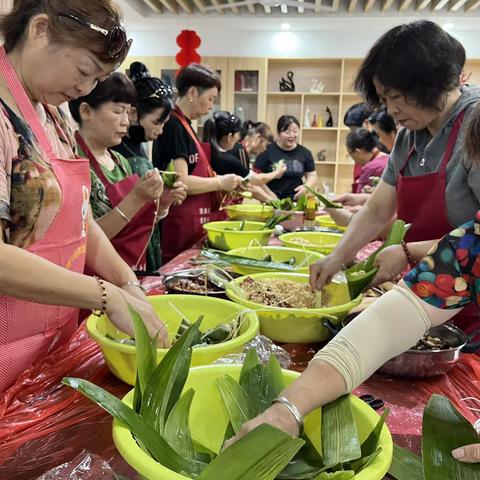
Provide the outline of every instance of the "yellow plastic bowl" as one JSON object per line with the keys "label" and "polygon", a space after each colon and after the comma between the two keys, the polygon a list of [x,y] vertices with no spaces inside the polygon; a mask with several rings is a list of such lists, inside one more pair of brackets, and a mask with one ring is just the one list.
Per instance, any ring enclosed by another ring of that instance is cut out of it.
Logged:
{"label": "yellow plastic bowl", "polygon": [[230,220],[236,220],[240,221],[245,220],[251,221],[264,222],[271,218],[274,212],[274,208],[271,206],[260,204],[239,204],[237,205],[233,205],[226,207],[227,215]]}
{"label": "yellow plastic bowl", "polygon": [[342,238],[342,234],[319,232],[292,232],[290,233],[286,233],[279,236],[280,240],[285,246],[298,249],[303,247],[308,250],[315,251],[323,254],[327,254],[333,251]]}
{"label": "yellow plastic bowl", "polygon": [[332,228],[337,229],[342,231],[346,231],[347,227],[340,226],[336,224],[334,220],[329,216],[331,215],[320,215],[315,218],[316,221],[319,226],[328,228]]}
{"label": "yellow plastic bowl", "polygon": [[[257,259],[260,260],[264,259],[266,255],[271,255],[273,262],[283,262],[287,261],[293,257],[296,261],[296,265],[302,265],[304,267],[286,270],[287,272],[296,273],[309,273],[309,266],[324,257],[321,253],[284,247],[272,246],[264,247],[251,247],[235,249],[226,253],[228,254]],[[239,265],[232,265],[232,269],[236,272],[243,275],[248,275],[258,273],[268,272],[270,270],[258,267]]]}
{"label": "yellow plastic bowl", "polygon": [[[190,321],[196,320],[200,315],[204,315],[201,331],[210,329],[227,320],[233,320],[235,313],[245,311],[244,307],[227,300],[193,295],[172,295],[168,294],[148,297],[160,317],[166,324],[171,340],[178,330],[181,320],[178,314],[168,303],[174,304]],[[105,316],[98,317],[92,314],[87,321],[86,327],[89,336],[100,345],[106,362],[111,372],[121,380],[131,385],[135,385],[136,371],[137,367],[135,346],[122,344],[106,337],[106,333],[115,338],[129,338],[129,336],[122,332]],[[192,366],[207,365],[228,354],[241,352],[246,344],[255,337],[259,329],[259,321],[255,312],[247,312],[244,317],[244,322],[237,337],[226,342],[199,348],[194,348],[192,358]],[[168,349],[157,349],[157,362],[161,360],[166,353]]]}
{"label": "yellow plastic bowl", "polygon": [[212,247],[221,250],[227,251],[236,248],[246,247],[257,242],[261,245],[267,245],[275,229],[268,229],[262,230],[264,223],[247,221],[244,222],[244,229],[240,231],[234,230],[239,228],[242,222],[240,221],[218,221],[216,222],[210,222],[203,225],[204,230],[206,230],[209,242]]}
{"label": "yellow plastic bowl", "polygon": [[[191,388],[195,390],[190,416],[190,427],[193,439],[214,451],[219,452],[227,424],[227,417],[224,406],[216,385],[216,379],[226,374],[230,375],[238,380],[241,366],[235,365],[213,365],[194,368],[190,370],[185,389]],[[113,425],[113,439],[118,450],[122,456],[139,474],[141,479],[150,480],[185,480],[189,478],[166,468],[154,460],[138,446],[129,429],[121,422],[114,420]],[[391,464],[393,452],[393,443],[388,427],[384,425],[379,440],[379,445],[382,449],[381,453],[362,471],[355,476],[355,480],[379,480],[383,478]],[[379,415],[364,402],[352,395],[352,407],[361,443],[363,442],[376,425],[379,419]],[[315,446],[320,450],[321,431],[318,427],[321,423],[321,409],[317,409],[308,415],[305,420],[305,429]],[[299,374],[295,372],[283,370],[283,375],[286,385],[290,384]],[[123,400],[127,405],[132,405],[133,391],[127,394]]]}
{"label": "yellow plastic bowl", "polygon": [[[285,343],[313,343],[327,340],[331,334],[322,324],[322,314],[334,315],[337,320],[331,322],[339,326],[350,310],[361,303],[362,295],[344,304],[322,308],[304,308],[300,309],[268,306],[253,302],[237,295],[233,289],[227,285],[226,293],[229,298],[243,306],[257,311],[260,323],[260,333],[275,341]],[[255,279],[269,279],[280,278],[308,284],[309,276],[295,273],[277,273],[271,272],[251,275],[249,277]],[[347,284],[338,283],[336,287],[345,291],[345,297],[349,298],[348,288]],[[241,286],[246,277],[240,277],[230,282]]]}

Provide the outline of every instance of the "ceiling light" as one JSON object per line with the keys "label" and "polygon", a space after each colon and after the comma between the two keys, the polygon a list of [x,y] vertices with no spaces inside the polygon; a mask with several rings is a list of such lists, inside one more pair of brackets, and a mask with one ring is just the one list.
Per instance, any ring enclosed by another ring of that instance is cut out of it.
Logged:
{"label": "ceiling light", "polygon": [[280,28],[285,31],[290,29],[290,24],[288,23],[282,23]]}

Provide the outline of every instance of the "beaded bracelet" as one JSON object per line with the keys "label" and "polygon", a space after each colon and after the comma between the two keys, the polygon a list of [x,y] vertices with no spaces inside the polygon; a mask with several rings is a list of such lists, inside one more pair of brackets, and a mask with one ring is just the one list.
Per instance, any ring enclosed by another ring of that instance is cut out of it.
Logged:
{"label": "beaded bracelet", "polygon": [[411,253],[405,241],[403,240],[402,239],[401,245],[408,262],[411,268],[412,268],[419,262],[416,262]]}
{"label": "beaded bracelet", "polygon": [[95,275],[94,277],[101,291],[101,299],[102,305],[101,309],[92,309],[92,313],[96,315],[96,316],[100,316],[106,313],[107,309],[107,293],[104,281]]}

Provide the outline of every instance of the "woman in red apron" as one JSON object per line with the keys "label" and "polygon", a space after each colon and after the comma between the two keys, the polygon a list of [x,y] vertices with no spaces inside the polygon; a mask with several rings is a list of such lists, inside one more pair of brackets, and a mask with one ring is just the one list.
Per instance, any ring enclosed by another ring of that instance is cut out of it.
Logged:
{"label": "woman in red apron", "polygon": [[[76,328],[79,308],[105,310],[120,329],[133,332],[125,298],[140,310],[152,335],[164,328],[146,301],[121,289],[122,285],[133,291],[134,275],[116,253],[93,219],[89,210],[90,181],[87,161],[74,156],[74,143],[66,116],[55,106],[94,87],[96,79],[108,75],[126,56],[130,44],[120,23],[119,13],[107,1],[87,0],[81,5],[92,14],[87,19],[65,6],[65,12],[51,10],[53,2],[34,3],[21,0],[15,3],[13,11],[2,20],[2,35],[6,43],[0,50],[0,144],[2,151],[0,166],[0,215],[2,230],[0,245],[1,268],[0,299],[0,392],[4,391],[25,369],[71,336]],[[85,264],[97,271],[109,282],[82,275]]]}
{"label": "woman in red apron", "polygon": [[459,81],[465,60],[465,52],[462,45],[434,22],[418,21],[391,29],[371,49],[360,68],[355,81],[356,88],[371,105],[384,103],[395,122],[404,128],[400,130],[382,179],[364,208],[354,215],[347,231],[342,240],[334,251],[311,269],[311,283],[319,289],[345,263],[352,260],[360,249],[377,236],[395,214],[412,225],[407,235],[407,242],[425,242],[407,244],[407,249],[401,246],[390,249],[379,256],[380,270],[376,280],[380,282],[395,277],[408,266],[407,254],[419,260],[438,239],[454,228],[472,219],[480,206],[479,192],[470,186],[478,174],[478,167],[472,166],[463,150],[463,132],[468,118],[474,106],[480,99],[480,89],[473,87],[461,87]]}
{"label": "woman in red apron", "polygon": [[174,161],[176,171],[179,175],[179,180],[186,184],[188,195],[185,201],[179,206],[172,207],[169,214],[162,222],[162,244],[163,260],[168,261],[200,240],[204,234],[202,225],[207,222],[225,219],[224,211],[219,210],[225,192],[230,192],[240,188],[242,178],[235,174],[215,175],[211,167],[209,145],[201,144],[190,122],[199,119],[211,111],[221,88],[220,80],[217,73],[202,65],[192,64],[181,70],[176,78],[178,97],[175,108],[170,119],[165,125],[163,135],[156,140],[153,151],[153,164],[163,171],[170,161]]}
{"label": "woman in red apron", "polygon": [[128,116],[131,106],[136,102],[136,92],[133,83],[123,74],[115,72],[86,96],[74,100],[69,103],[70,112],[79,125],[79,131],[75,134],[80,154],[89,159],[92,184],[91,203],[94,218],[111,241],[118,253],[133,270],[146,270],[145,262],[147,246],[157,221],[159,200],[163,190],[163,183],[158,172],[152,169],[148,171],[140,178],[137,174],[133,174],[128,161],[120,154],[109,148],[121,142],[128,130],[129,122]]}

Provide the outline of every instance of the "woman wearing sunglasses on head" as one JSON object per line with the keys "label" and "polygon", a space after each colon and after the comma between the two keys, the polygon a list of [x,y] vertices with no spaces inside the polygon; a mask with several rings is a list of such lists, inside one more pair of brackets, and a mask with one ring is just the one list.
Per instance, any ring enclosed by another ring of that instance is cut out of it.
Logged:
{"label": "woman wearing sunglasses on head", "polygon": [[272,172],[259,174],[250,169],[249,165],[245,165],[239,158],[230,152],[238,142],[242,126],[241,121],[237,116],[225,111],[219,111],[214,114],[212,119],[209,119],[205,122],[203,134],[203,140],[211,145],[211,162],[213,170],[220,175],[232,173],[236,174],[244,178],[244,182],[248,182],[249,186],[248,188],[256,199],[263,202],[268,202],[277,198],[274,193],[261,187],[273,180],[280,178],[286,170],[286,165],[280,165]]}
{"label": "woman wearing sunglasses on head", "polygon": [[172,159],[180,179],[187,187],[188,196],[182,204],[171,208],[169,214],[162,222],[162,244],[163,260],[168,261],[201,239],[204,234],[202,225],[210,221],[225,219],[225,213],[219,210],[225,193],[234,191],[241,188],[242,177],[234,174],[215,175],[210,163],[210,145],[201,144],[192,126],[191,122],[209,113],[212,109],[221,88],[221,84],[218,74],[209,68],[198,64],[192,64],[180,70],[176,78],[176,86],[178,90],[178,98],[170,119],[165,125],[163,134],[155,141],[153,151],[153,164],[163,171]]}
{"label": "woman wearing sunglasses on head", "polygon": [[[127,159],[133,173],[142,176],[154,168],[147,154],[144,142],[154,141],[162,134],[164,125],[169,118],[174,106],[171,88],[165,84],[158,78],[152,77],[144,64],[139,62],[135,62],[130,65],[129,75],[133,82],[136,92],[136,104],[129,109],[129,121],[130,125],[120,144],[111,148]],[[186,187],[181,181],[176,181],[171,189],[165,185],[159,200],[157,221],[168,215],[168,210],[172,204],[179,205],[186,197]],[[150,272],[157,271],[161,265],[161,245],[159,224],[157,222],[153,229],[146,253],[146,270]]]}
{"label": "woman wearing sunglasses on head", "polygon": [[[0,171],[0,215],[2,231],[0,243],[1,268],[0,273],[0,391],[4,391],[26,369],[48,352],[68,339],[77,327],[78,308],[97,309],[107,313],[118,328],[130,334],[134,333],[126,300],[142,315],[152,336],[159,332],[165,345],[169,342],[165,329],[135,284],[136,278],[128,266],[118,255],[103,232],[93,219],[89,206],[90,180],[88,161],[75,156],[73,135],[67,118],[57,106],[68,100],[87,93],[121,64],[128,52],[130,43],[121,24],[120,11],[109,0],[53,0],[38,2],[17,0],[11,13],[1,18],[0,30],[5,43],[0,50],[0,143],[2,151]],[[105,280],[83,275],[85,265],[98,272]],[[125,290],[135,291],[135,296]]]}

